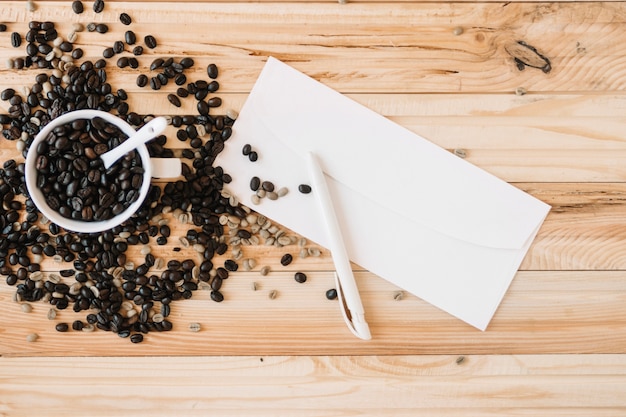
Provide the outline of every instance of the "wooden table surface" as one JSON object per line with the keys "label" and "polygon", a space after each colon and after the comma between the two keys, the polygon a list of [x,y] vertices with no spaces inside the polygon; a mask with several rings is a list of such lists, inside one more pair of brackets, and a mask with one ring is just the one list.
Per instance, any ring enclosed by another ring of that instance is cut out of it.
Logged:
{"label": "wooden table surface", "polygon": [[[268,56],[278,58],[448,150],[464,151],[467,160],[551,205],[551,211],[486,332],[481,332],[409,294],[397,301],[398,289],[383,279],[354,266],[374,338],[368,342],[356,339],[344,325],[337,302],[326,300],[325,291],[334,286],[330,256],[298,258],[286,268],[278,263],[283,253],[299,253],[298,243],[279,248],[262,245],[246,247],[244,256],[258,262],[252,271],[236,271],[223,286],[224,302],[212,302],[208,291],[198,290],[191,299],[172,304],[172,332],[150,333],[140,345],[105,331],[58,333],[54,324],[84,318],[84,314],[61,310],[54,321],[47,318],[50,304],[35,302],[29,314],[13,298],[16,289],[0,281],[0,416],[110,416],[114,415],[327,416],[351,415],[402,416],[617,416],[626,414],[626,139],[626,53],[626,2],[367,2],[210,2],[107,1],[103,13],[94,14],[91,1],[84,0],[85,13],[73,14],[70,1],[34,1],[35,11],[28,11],[26,1],[2,1],[0,19],[9,29],[0,35],[0,90],[32,85],[38,70],[7,69],[5,59],[24,55],[24,47],[11,47],[10,32],[26,33],[29,20],[54,21],[60,35],[67,38],[73,23],[106,22],[111,30],[106,34],[79,32],[75,45],[86,51],[82,60],[95,60],[128,29],[118,21],[122,11],[134,18],[130,27],[141,37],[153,33],[159,45],[139,58],[139,69],[108,67],[108,82],[129,92],[128,102],[138,114],[183,115],[196,111],[191,100],[176,109],[165,98],[174,88],[171,84],[158,92],[137,87],[134,79],[157,57],[194,57],[189,79],[206,79],[206,65],[218,64],[221,104],[216,113],[240,109]],[[171,219],[172,237],[164,247],[151,243],[152,253],[164,259],[201,259],[197,253],[175,240],[190,227]],[[21,159],[14,142],[0,139],[0,160]],[[69,267],[47,258],[42,265],[46,274]],[[167,146],[178,150],[184,147],[170,127]],[[308,282],[299,285],[292,277],[295,271],[307,272]],[[188,331],[189,323],[201,323],[201,332]],[[139,248],[130,247],[129,259],[140,256]],[[269,276],[258,272],[264,264],[272,267]],[[38,333],[37,342],[26,342],[28,333]],[[0,101],[0,113],[6,113],[9,103]],[[216,259],[216,264],[229,258],[229,252]],[[519,60],[532,64],[520,69]],[[520,47],[519,40],[536,49]]]}

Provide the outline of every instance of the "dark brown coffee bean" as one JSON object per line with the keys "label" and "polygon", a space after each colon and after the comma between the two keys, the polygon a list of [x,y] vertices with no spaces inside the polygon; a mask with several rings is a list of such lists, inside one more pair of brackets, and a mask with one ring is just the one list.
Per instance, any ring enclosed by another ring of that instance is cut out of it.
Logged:
{"label": "dark brown coffee bean", "polygon": [[58,323],[55,327],[55,329],[59,332],[67,332],[69,329],[69,325],[66,323]]}
{"label": "dark brown coffee bean", "polygon": [[124,52],[124,43],[121,41],[115,41],[113,45],[113,49],[116,54],[120,54],[120,53]]}
{"label": "dark brown coffee bean", "polygon": [[75,14],[79,14],[83,13],[84,9],[82,1],[76,0],[72,2],[72,9]]}
{"label": "dark brown coffee bean", "polygon": [[136,84],[140,87],[144,87],[147,85],[148,81],[148,77],[144,74],[140,74],[137,78]]}
{"label": "dark brown coffee bean", "polygon": [[250,188],[252,191],[256,191],[259,189],[261,181],[260,181],[259,177],[258,177],[255,176],[251,178],[250,183]]}
{"label": "dark brown coffee bean", "polygon": [[133,48],[133,55],[138,56],[142,55],[143,53],[143,47],[139,45]]}
{"label": "dark brown coffee bean", "polygon": [[237,271],[238,267],[238,264],[233,260],[229,259],[224,262],[224,268],[228,271],[232,272]]}
{"label": "dark brown coffee bean", "polygon": [[221,98],[217,97],[213,97],[209,99],[207,103],[209,106],[210,107],[217,107],[221,106],[222,102]]}
{"label": "dark brown coffee bean", "polygon": [[270,192],[274,191],[275,187],[273,183],[269,181],[263,181],[261,185],[262,189],[268,192]]}
{"label": "dark brown coffee bean", "polygon": [[338,294],[336,289],[331,289],[327,290],[325,295],[328,300],[333,300],[337,298]]}
{"label": "dark brown coffee bean", "polygon": [[120,14],[119,19],[122,24],[126,25],[130,25],[132,22],[131,16],[124,12]]}
{"label": "dark brown coffee bean", "polygon": [[83,53],[83,49],[79,48],[77,48],[73,50],[71,55],[73,59],[77,60],[83,57],[84,51]]}
{"label": "dark brown coffee bean", "polygon": [[298,190],[303,194],[308,194],[312,191],[311,187],[307,184],[301,184],[298,186]]}
{"label": "dark brown coffee bean", "polygon": [[142,334],[140,333],[135,333],[137,334],[132,334],[130,337],[130,341],[133,343],[140,343],[142,342],[144,338]]}
{"label": "dark brown coffee bean", "polygon": [[148,36],[145,36],[144,41],[145,44],[148,48],[153,49],[157,46],[157,42],[154,36],[150,35],[146,35]]}
{"label": "dark brown coffee bean", "polygon": [[296,272],[294,275],[295,282],[302,283],[306,282],[307,278],[306,274],[305,274],[301,272]]}
{"label": "dark brown coffee bean", "polygon": [[125,68],[129,66],[129,58],[125,56],[124,57],[120,57],[117,62],[117,66],[120,68]]}
{"label": "dark brown coffee bean", "polygon": [[180,64],[182,67],[187,69],[192,67],[194,64],[194,60],[190,57],[186,57],[182,59],[181,58]]}
{"label": "dark brown coffee bean", "polygon": [[107,24],[102,23],[98,23],[100,24],[96,24],[95,31],[102,34],[107,33],[109,29]]}
{"label": "dark brown coffee bean", "polygon": [[136,43],[136,36],[134,32],[129,30],[125,32],[125,41],[128,45],[132,45]]}
{"label": "dark brown coffee bean", "polygon": [[5,101],[11,99],[15,94],[15,90],[11,88],[7,88],[1,92],[0,95],[0,99],[5,100]]}
{"label": "dark brown coffee bean", "polygon": [[248,155],[249,160],[252,162],[256,162],[258,159],[258,153],[255,151],[251,151]]}
{"label": "dark brown coffee bean", "polygon": [[22,39],[21,35],[17,32],[13,32],[11,35],[11,42],[12,46],[16,48],[20,46],[22,41]]}
{"label": "dark brown coffee bean", "polygon": [[218,76],[218,67],[214,64],[212,63],[208,65],[207,70],[207,75],[212,79],[216,79]]}
{"label": "dark brown coffee bean", "polygon": [[224,298],[223,294],[219,291],[212,290],[210,295],[211,299],[216,302],[221,302],[225,299]]}
{"label": "dark brown coffee bean", "polygon": [[179,98],[174,94],[168,94],[167,98],[169,102],[173,105],[177,107],[181,107],[181,102]]}
{"label": "dark brown coffee bean", "polygon": [[115,52],[113,48],[112,47],[108,47],[103,50],[103,57],[107,59],[108,59],[112,58],[115,54]]}
{"label": "dark brown coffee bean", "polygon": [[0,32],[5,32],[7,30],[7,26],[4,24],[0,24]]}
{"label": "dark brown coffee bean", "polygon": [[292,262],[293,258],[291,254],[287,253],[282,256],[280,261],[281,265],[286,266],[287,266]]}
{"label": "dark brown coffee bean", "polygon": [[96,13],[101,13],[104,9],[105,5],[105,1],[103,0],[95,0],[93,4],[93,11]]}

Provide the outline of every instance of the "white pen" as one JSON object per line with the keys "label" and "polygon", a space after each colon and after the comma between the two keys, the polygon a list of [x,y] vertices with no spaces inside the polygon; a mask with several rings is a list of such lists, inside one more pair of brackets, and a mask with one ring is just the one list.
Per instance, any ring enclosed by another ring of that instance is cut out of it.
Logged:
{"label": "white pen", "polygon": [[336,271],[337,289],[341,304],[342,312],[350,330],[358,337],[365,340],[371,339],[370,329],[365,319],[364,309],[354,277],[340,227],[324,175],[315,153],[308,152],[308,163],[314,194],[317,200],[327,232],[333,261]]}

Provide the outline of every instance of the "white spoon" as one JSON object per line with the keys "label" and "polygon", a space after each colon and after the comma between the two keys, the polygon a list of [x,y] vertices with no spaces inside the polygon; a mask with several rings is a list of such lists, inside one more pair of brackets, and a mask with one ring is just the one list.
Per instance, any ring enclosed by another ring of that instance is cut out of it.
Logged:
{"label": "white spoon", "polygon": [[107,169],[119,159],[126,154],[156,137],[164,130],[167,125],[167,120],[163,117],[156,117],[146,124],[134,134],[127,139],[118,146],[108,151],[100,156],[106,169]]}

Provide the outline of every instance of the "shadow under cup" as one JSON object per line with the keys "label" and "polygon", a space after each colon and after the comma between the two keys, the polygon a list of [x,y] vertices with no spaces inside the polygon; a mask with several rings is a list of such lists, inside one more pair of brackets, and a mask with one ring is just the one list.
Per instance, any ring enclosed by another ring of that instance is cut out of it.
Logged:
{"label": "shadow under cup", "polygon": [[[176,158],[151,158],[145,145],[138,146],[136,150],[140,156],[144,170],[143,179],[139,193],[139,197],[121,213],[107,220],[95,221],[86,221],[67,218],[51,208],[47,203],[44,195],[37,185],[37,172],[36,165],[38,144],[47,138],[50,133],[57,127],[71,122],[78,119],[92,119],[98,116],[107,122],[115,125],[126,135],[130,137],[137,132],[130,125],[116,116],[109,113],[97,110],[77,110],[59,116],[46,125],[35,138],[28,151],[25,164],[25,177],[27,189],[31,199],[40,212],[52,222],[68,230],[85,233],[93,233],[108,230],[128,220],[140,207],[148,194],[152,177],[171,178],[180,176],[181,162]],[[160,166],[162,172],[155,172],[154,165]]]}

